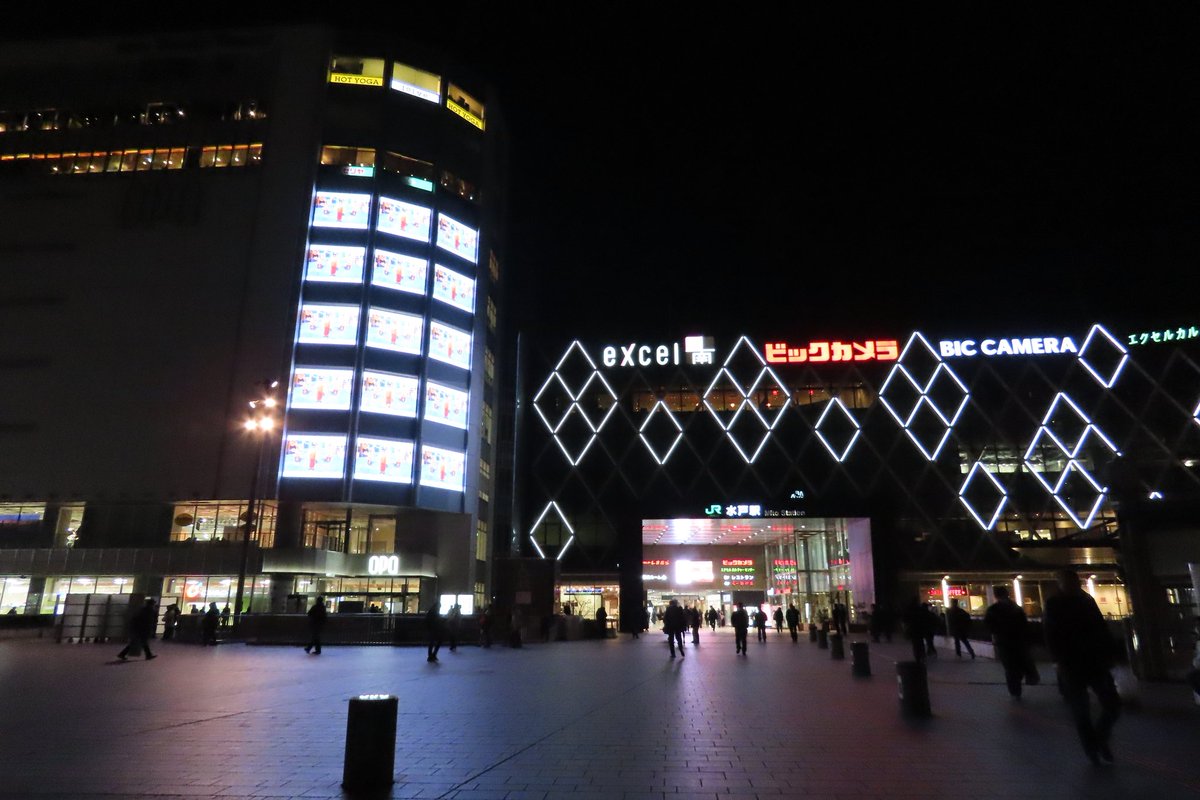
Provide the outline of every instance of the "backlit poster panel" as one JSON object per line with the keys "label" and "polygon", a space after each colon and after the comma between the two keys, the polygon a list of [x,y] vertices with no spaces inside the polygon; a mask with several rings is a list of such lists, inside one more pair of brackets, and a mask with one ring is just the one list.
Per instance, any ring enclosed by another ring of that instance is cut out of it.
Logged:
{"label": "backlit poster panel", "polygon": [[284,445],[283,477],[292,478],[321,479],[339,479],[343,477],[346,445],[346,436],[307,434],[293,434],[287,436]]}
{"label": "backlit poster panel", "polygon": [[412,442],[365,437],[358,437],[356,444],[354,470],[353,475],[355,480],[360,480],[407,484],[412,482],[414,447]]}
{"label": "backlit poster panel", "polygon": [[423,332],[423,319],[419,316],[389,311],[372,307],[369,311],[366,345],[372,347],[399,352],[415,354],[421,354],[421,340]]}
{"label": "backlit poster panel", "polygon": [[430,209],[395,199],[381,196],[379,202],[379,216],[376,227],[380,231],[398,236],[423,242],[429,242],[432,213]]}
{"label": "backlit poster panel", "polygon": [[430,357],[443,362],[466,369],[470,368],[471,334],[436,321],[431,321],[431,328]]}
{"label": "backlit poster panel", "polygon": [[358,306],[343,305],[303,304],[300,311],[300,327],[297,340],[300,343],[317,344],[350,345],[356,344],[360,310]]}
{"label": "backlit poster panel", "polygon": [[467,429],[467,420],[469,397],[468,393],[427,380],[424,419],[463,429]]}
{"label": "backlit poster panel", "polygon": [[440,76],[397,62],[393,66],[390,85],[393,90],[399,91],[435,104],[441,104],[441,80]]}
{"label": "backlit poster panel", "polygon": [[433,294],[434,298],[468,312],[473,312],[475,299],[475,280],[453,271],[441,265],[435,264]]}
{"label": "backlit poster panel", "polygon": [[427,260],[376,249],[371,281],[372,285],[417,294],[424,294],[427,274]]}
{"label": "backlit poster panel", "polygon": [[325,192],[318,192],[314,200],[313,227],[360,229],[366,230],[369,226],[371,203],[371,194]]}
{"label": "backlit poster panel", "polygon": [[338,410],[349,410],[350,406],[354,374],[353,370],[306,367],[299,366],[294,369],[290,391],[289,407],[293,409]]}
{"label": "backlit poster panel", "polygon": [[363,411],[413,418],[417,417],[418,380],[413,377],[367,370],[363,375],[363,389],[360,407]]}
{"label": "backlit poster panel", "polygon": [[473,263],[477,263],[478,243],[478,232],[462,223],[444,214],[439,214],[438,227],[437,246],[463,258]]}
{"label": "backlit poster panel", "polygon": [[689,585],[693,583],[713,583],[714,577],[712,561],[696,561],[684,559],[677,559],[675,566],[675,582],[679,585]]}
{"label": "backlit poster panel", "polygon": [[305,281],[316,282],[361,283],[364,274],[365,248],[359,247],[313,244],[308,249]]}
{"label": "backlit poster panel", "polygon": [[421,453],[421,464],[420,485],[435,487],[456,491],[464,491],[464,483],[465,453],[427,446],[423,446]]}

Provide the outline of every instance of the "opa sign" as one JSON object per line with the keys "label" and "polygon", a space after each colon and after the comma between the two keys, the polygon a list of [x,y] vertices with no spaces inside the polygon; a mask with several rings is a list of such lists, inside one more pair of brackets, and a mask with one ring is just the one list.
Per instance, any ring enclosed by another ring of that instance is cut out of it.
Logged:
{"label": "opa sign", "polygon": [[373,555],[368,558],[368,574],[372,576],[383,575],[396,576],[400,574],[400,556],[394,555]]}

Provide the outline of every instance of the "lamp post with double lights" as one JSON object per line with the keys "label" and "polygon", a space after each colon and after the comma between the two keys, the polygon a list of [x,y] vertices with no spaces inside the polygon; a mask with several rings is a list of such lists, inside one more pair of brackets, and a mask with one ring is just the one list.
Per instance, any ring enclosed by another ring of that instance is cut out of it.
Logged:
{"label": "lamp post with double lights", "polygon": [[277,403],[273,391],[280,385],[278,381],[264,380],[257,383],[262,396],[249,402],[250,415],[243,423],[248,434],[259,439],[246,513],[242,514],[244,521],[244,532],[234,608],[234,632],[239,634],[250,542],[260,517],[256,509],[259,490],[259,481],[266,444],[276,426],[276,421],[273,415]]}

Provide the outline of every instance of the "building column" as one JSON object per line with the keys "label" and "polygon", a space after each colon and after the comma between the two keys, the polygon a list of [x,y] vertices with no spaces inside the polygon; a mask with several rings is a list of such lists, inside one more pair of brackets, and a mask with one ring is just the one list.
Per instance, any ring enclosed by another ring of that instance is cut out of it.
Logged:
{"label": "building column", "polygon": [[296,575],[287,573],[270,574],[269,603],[270,613],[288,613],[288,596],[292,592]]}
{"label": "building column", "polygon": [[39,614],[43,595],[45,591],[46,577],[30,577],[26,601],[23,613],[27,615]]}

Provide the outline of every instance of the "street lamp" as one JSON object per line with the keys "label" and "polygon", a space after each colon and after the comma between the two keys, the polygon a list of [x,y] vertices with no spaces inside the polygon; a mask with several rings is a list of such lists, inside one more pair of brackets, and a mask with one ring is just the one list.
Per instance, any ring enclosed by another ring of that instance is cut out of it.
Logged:
{"label": "street lamp", "polygon": [[251,414],[243,423],[248,434],[257,437],[258,445],[246,513],[242,514],[244,521],[244,532],[234,608],[234,632],[238,634],[242,614],[243,600],[250,541],[260,516],[255,510],[259,488],[258,483],[267,442],[276,425],[273,410],[277,404],[272,392],[280,385],[278,381],[264,380],[255,384],[260,390],[262,396],[248,403]]}

